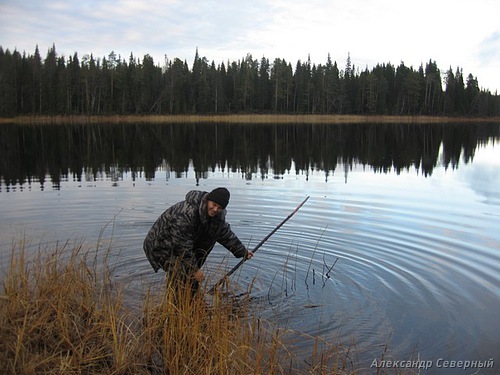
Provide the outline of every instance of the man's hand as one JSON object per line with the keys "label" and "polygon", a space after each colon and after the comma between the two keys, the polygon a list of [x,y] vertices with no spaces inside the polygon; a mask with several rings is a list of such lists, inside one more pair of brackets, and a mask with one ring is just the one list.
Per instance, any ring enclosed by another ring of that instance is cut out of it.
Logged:
{"label": "man's hand", "polygon": [[200,269],[193,274],[194,279],[198,282],[201,283],[202,283],[205,277],[204,272]]}
{"label": "man's hand", "polygon": [[252,258],[254,254],[252,251],[247,251],[246,255],[246,259],[248,260]]}

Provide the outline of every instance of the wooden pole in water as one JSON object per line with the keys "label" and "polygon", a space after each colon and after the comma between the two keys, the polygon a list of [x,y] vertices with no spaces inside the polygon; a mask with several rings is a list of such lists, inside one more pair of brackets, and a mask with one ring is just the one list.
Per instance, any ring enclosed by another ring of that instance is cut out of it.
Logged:
{"label": "wooden pole in water", "polygon": [[[292,212],[278,225],[264,238],[253,248],[252,252],[254,253],[282,226],[304,205],[309,198],[308,195],[302,202],[302,203],[297,206],[293,212]],[[208,292],[208,293],[212,294],[222,283],[225,279],[233,274],[247,259],[246,257],[242,257],[244,258],[229,271],[215,284],[212,287]]]}

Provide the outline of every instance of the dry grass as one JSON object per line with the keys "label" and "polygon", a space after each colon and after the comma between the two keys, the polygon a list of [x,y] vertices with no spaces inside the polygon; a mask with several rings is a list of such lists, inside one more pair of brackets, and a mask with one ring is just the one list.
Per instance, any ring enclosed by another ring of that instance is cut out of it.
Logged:
{"label": "dry grass", "polygon": [[65,124],[69,123],[80,124],[101,124],[108,123],[115,124],[122,123],[126,124],[151,123],[227,123],[250,124],[317,124],[384,123],[409,124],[422,124],[463,123],[467,122],[474,123],[482,122],[489,123],[500,123],[500,118],[453,117],[441,116],[411,116],[349,115],[304,115],[268,114],[237,114],[233,115],[148,115],[144,116],[136,115],[127,115],[123,116],[117,115],[68,115],[46,116],[20,116],[12,118],[0,118],[0,123],[37,124]]}
{"label": "dry grass", "polygon": [[245,304],[236,306],[222,294],[216,294],[208,305],[203,292],[192,299],[190,293],[167,286],[167,291],[149,292],[142,303],[142,311],[133,311],[125,306],[119,288],[113,285],[106,254],[101,258],[99,249],[86,250],[82,244],[72,247],[66,244],[49,251],[39,251],[39,255],[32,259],[25,258],[25,243],[13,244],[9,268],[3,276],[3,288],[0,298],[0,361],[4,374],[250,374],[342,374],[354,372],[348,351],[315,337],[301,338],[311,340],[311,359],[306,363],[297,359],[287,346],[288,339],[295,333],[277,328],[249,313]]}

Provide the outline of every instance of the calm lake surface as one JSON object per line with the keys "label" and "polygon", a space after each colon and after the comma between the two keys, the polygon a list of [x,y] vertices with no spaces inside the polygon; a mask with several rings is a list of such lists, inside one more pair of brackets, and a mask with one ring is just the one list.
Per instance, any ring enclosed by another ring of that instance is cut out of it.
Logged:
{"label": "calm lake surface", "polygon": [[[162,286],[162,275],[153,273],[142,251],[142,240],[157,217],[169,206],[181,200],[190,189],[210,190],[224,185],[232,192],[227,217],[239,239],[252,248],[308,196],[308,202],[232,277],[234,293],[244,292],[251,286],[252,310],[264,319],[298,334],[290,334],[299,364],[309,359],[314,341],[306,335],[318,336],[351,348],[351,357],[360,373],[376,373],[370,365],[381,356],[387,344],[386,359],[431,361],[434,368],[420,373],[444,374],[473,373],[478,369],[446,368],[446,361],[495,361],[495,369],[481,369],[480,373],[499,373],[500,361],[500,124],[394,125],[384,124],[314,125],[258,125],[200,124],[118,125],[105,124],[41,126],[0,125],[0,260],[3,268],[8,262],[13,241],[28,238],[30,252],[68,242],[110,245],[115,281],[124,287],[128,304],[140,306],[146,287]],[[208,287],[238,261],[219,245],[210,256],[205,267]]]}

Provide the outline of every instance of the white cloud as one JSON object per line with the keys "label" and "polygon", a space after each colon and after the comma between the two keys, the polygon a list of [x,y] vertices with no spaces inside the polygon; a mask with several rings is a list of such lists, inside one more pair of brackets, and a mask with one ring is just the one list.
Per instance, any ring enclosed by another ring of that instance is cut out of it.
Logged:
{"label": "white cloud", "polygon": [[480,43],[479,50],[479,58],[481,63],[489,64],[491,63],[498,68],[500,68],[500,31],[496,31],[487,37]]}

